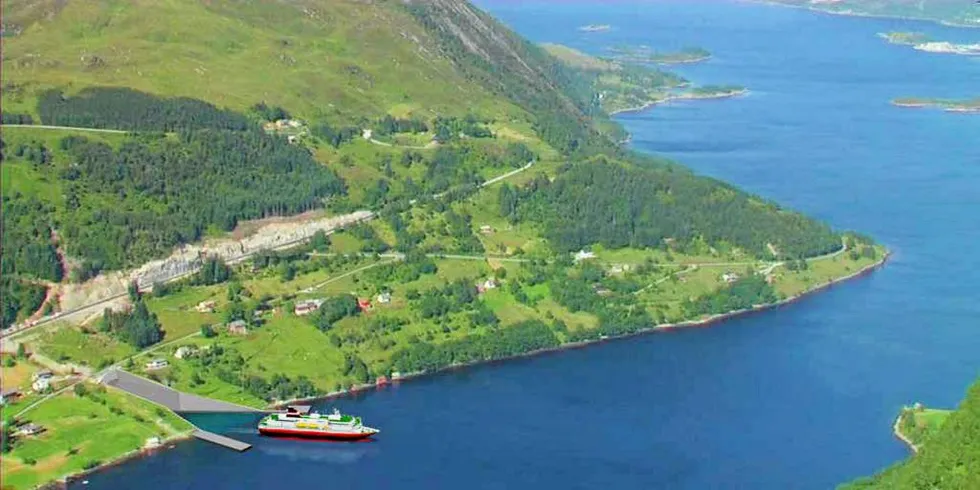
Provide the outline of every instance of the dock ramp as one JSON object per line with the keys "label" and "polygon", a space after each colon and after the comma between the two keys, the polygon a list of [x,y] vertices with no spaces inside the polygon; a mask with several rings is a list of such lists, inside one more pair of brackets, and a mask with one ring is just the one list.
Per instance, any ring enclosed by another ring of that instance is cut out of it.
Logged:
{"label": "dock ramp", "polygon": [[226,447],[241,452],[251,448],[250,444],[227,437],[198,429],[192,433],[193,436],[199,439]]}

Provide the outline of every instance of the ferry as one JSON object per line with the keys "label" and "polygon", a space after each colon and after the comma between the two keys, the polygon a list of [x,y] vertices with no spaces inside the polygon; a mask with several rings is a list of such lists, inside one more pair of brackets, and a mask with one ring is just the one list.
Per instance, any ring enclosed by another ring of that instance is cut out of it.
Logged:
{"label": "ferry", "polygon": [[377,429],[369,427],[363,425],[360,417],[342,414],[335,408],[331,414],[322,415],[312,410],[311,406],[288,406],[285,411],[271,414],[263,418],[258,425],[259,433],[263,435],[297,437],[340,440],[357,440],[369,438],[381,431]]}

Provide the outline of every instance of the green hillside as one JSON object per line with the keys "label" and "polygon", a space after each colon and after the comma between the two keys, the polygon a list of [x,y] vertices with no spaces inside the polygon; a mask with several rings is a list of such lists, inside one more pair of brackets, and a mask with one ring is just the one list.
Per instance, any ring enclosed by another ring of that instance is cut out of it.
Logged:
{"label": "green hillside", "polygon": [[969,389],[965,399],[954,412],[944,419],[938,431],[928,436],[918,453],[906,461],[895,465],[872,477],[864,478],[840,487],[843,490],[923,490],[932,489],[955,490],[969,490],[980,488],[980,426],[980,381]]}

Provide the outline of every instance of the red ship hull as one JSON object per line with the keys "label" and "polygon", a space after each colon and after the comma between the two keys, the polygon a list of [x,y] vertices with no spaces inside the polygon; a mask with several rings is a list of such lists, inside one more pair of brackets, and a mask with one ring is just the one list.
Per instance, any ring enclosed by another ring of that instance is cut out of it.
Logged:
{"label": "red ship hull", "polygon": [[364,433],[344,433],[297,429],[275,428],[259,428],[260,434],[271,436],[294,437],[316,439],[341,440],[345,440],[349,441],[360,440],[372,437],[375,433],[370,432]]}

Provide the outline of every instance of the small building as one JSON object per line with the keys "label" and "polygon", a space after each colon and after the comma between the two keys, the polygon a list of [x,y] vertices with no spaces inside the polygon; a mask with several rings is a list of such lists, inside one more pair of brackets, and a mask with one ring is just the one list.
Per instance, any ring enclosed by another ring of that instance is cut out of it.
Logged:
{"label": "small building", "polygon": [[154,436],[146,439],[144,446],[145,449],[154,449],[160,447],[162,444],[162,438]]}
{"label": "small building", "polygon": [[480,233],[486,235],[492,234],[494,232],[493,228],[489,225],[482,225],[480,228]]}
{"label": "small building", "polygon": [[195,310],[200,313],[210,313],[214,312],[215,306],[215,301],[204,301],[195,306]]}
{"label": "small building", "polygon": [[161,359],[156,359],[149,362],[145,365],[146,370],[156,370],[160,369],[165,368],[169,365],[168,361]]}
{"label": "small building", "polygon": [[377,295],[376,299],[379,304],[387,304],[391,302],[392,298],[391,292],[385,291]]}
{"label": "small building", "polygon": [[28,423],[17,428],[16,434],[24,436],[31,436],[39,434],[45,430],[45,428],[39,425],[32,423]]}
{"label": "small building", "polygon": [[596,283],[592,287],[594,293],[600,296],[609,296],[612,292],[611,290],[600,284]]}
{"label": "small building", "polygon": [[728,272],[722,275],[722,280],[729,284],[733,283],[739,279],[739,277],[737,274]]}
{"label": "small building", "polygon": [[312,299],[298,302],[294,308],[294,313],[298,316],[302,316],[307,315],[315,311],[322,305],[323,301],[322,299]]}
{"label": "small building", "polygon": [[194,356],[197,352],[197,348],[190,346],[180,346],[175,352],[174,356],[178,359],[183,359]]}
{"label": "small building", "polygon": [[394,380],[399,380],[403,378],[403,374],[398,371],[393,371],[391,374],[391,380],[396,381]]}
{"label": "small building", "polygon": [[483,286],[485,290],[488,290],[495,289],[499,286],[495,278],[488,278],[487,280],[483,282]]}
{"label": "small building", "polygon": [[14,401],[21,396],[20,390],[16,389],[7,389],[0,392],[0,405],[4,405],[10,403]]}
{"label": "small building", "polygon": [[246,322],[243,320],[236,320],[227,324],[227,328],[229,333],[233,335],[248,335],[248,328]]}
{"label": "small building", "polygon": [[295,144],[297,141],[297,136],[293,135],[287,135],[287,139],[288,143],[293,144]]}
{"label": "small building", "polygon": [[45,378],[52,378],[54,375],[52,371],[48,370],[40,370],[32,375],[32,380],[34,381]]}
{"label": "small building", "polygon": [[382,375],[383,376],[379,376],[376,380],[376,386],[383,386],[388,384],[389,380],[386,376]]}
{"label": "small building", "polygon": [[574,261],[579,262],[585,260],[593,259],[596,257],[595,253],[590,251],[581,250],[574,255]]}
{"label": "small building", "polygon": [[32,389],[36,392],[43,392],[49,389],[51,384],[52,377],[44,377],[35,379],[32,384]]}
{"label": "small building", "polygon": [[365,299],[358,299],[358,307],[362,310],[360,311],[364,312],[368,311],[371,307],[371,304],[369,300]]}

